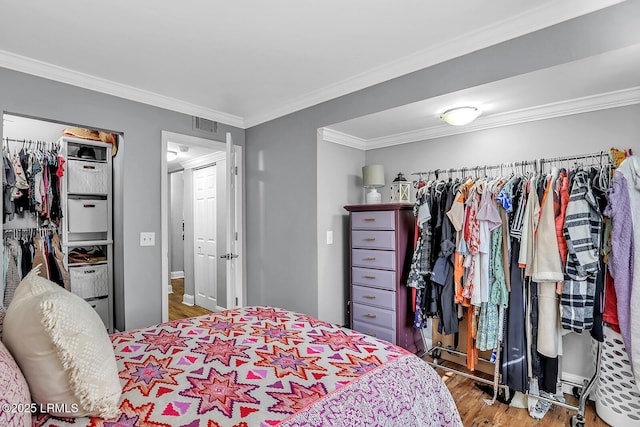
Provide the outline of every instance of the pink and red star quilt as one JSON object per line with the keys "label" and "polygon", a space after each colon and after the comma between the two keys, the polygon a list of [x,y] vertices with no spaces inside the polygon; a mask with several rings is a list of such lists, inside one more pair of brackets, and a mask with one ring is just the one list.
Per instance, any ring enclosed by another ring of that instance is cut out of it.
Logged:
{"label": "pink and red star quilt", "polygon": [[158,427],[218,427],[377,426],[462,426],[459,415],[448,390],[434,370],[416,356],[397,346],[305,315],[269,307],[245,307],[111,335],[123,391],[118,418],[110,420],[91,418],[61,419],[41,414],[33,417],[33,426]]}

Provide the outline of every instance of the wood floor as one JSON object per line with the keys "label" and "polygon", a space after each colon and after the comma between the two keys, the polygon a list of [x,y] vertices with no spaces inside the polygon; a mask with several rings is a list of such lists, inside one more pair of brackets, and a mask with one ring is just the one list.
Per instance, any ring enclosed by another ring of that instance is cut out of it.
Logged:
{"label": "wood floor", "polygon": [[[570,418],[577,412],[570,410],[553,406],[541,421],[537,421],[530,417],[527,410],[508,406],[497,401],[491,406],[487,405],[483,400],[491,397],[475,386],[474,380],[448,372],[442,369],[437,369],[450,391],[456,403],[465,427],[493,426],[512,426],[525,427],[529,426],[542,427],[563,427],[570,426]],[[172,279],[173,294],[169,294],[169,320],[175,320],[209,313],[209,311],[197,306],[189,306],[182,304],[184,289],[184,279]],[[597,417],[594,403],[589,401],[585,415],[585,427],[604,427],[609,426]],[[569,404],[577,404],[574,396],[566,395]]]}
{"label": "wood floor", "polygon": [[[483,399],[491,399],[489,395],[475,386],[474,380],[438,368],[437,371],[443,379],[450,391],[456,403],[465,427],[492,426],[514,426],[523,427],[527,426],[544,427],[561,427],[570,426],[570,419],[577,412],[553,405],[541,421],[537,421],[531,417],[526,409],[512,407],[497,401],[491,406],[485,403]],[[591,400],[587,405],[585,413],[585,427],[605,427],[609,425],[599,419],[595,411],[595,404]],[[570,405],[577,405],[577,399],[570,395],[564,395]]]}
{"label": "wood floor", "polygon": [[173,293],[169,294],[169,320],[171,321],[210,313],[210,311],[195,305],[193,306],[189,306],[182,303],[184,292],[184,279],[172,279],[171,282],[173,290]]}

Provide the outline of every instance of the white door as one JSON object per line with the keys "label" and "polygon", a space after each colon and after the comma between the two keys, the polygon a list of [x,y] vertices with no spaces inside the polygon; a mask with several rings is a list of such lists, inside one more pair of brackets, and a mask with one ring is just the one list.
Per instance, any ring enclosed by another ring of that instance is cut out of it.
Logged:
{"label": "white door", "polygon": [[194,170],[193,174],[194,196],[194,268],[195,304],[214,312],[217,306],[217,270],[216,266],[217,260],[217,220],[216,209],[217,205],[216,190],[216,165]]}
{"label": "white door", "polygon": [[239,159],[230,133],[226,133],[226,180],[227,184],[226,199],[226,254],[221,256],[226,259],[227,267],[227,303],[226,307],[230,308],[244,305],[241,297],[242,293],[241,284],[241,272],[242,264],[240,258],[240,248],[238,228],[238,216],[236,211],[237,205],[238,175]]}

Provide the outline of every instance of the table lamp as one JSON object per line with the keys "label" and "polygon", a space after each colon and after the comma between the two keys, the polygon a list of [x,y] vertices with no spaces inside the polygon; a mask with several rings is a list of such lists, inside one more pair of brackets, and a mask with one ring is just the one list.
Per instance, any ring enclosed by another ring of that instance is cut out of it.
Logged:
{"label": "table lamp", "polygon": [[367,165],[362,167],[363,187],[372,190],[366,194],[365,203],[368,204],[377,204],[381,203],[381,195],[376,189],[385,186],[384,171],[384,167],[381,165]]}

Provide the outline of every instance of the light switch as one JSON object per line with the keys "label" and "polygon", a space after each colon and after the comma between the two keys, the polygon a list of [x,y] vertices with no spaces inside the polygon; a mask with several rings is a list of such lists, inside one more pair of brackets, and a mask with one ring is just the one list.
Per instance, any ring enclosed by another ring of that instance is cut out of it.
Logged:
{"label": "light switch", "polygon": [[333,243],[333,231],[329,230],[331,231],[327,231],[327,235],[326,240],[328,245],[332,245]]}
{"label": "light switch", "polygon": [[141,232],[140,235],[140,246],[155,246],[155,232]]}

